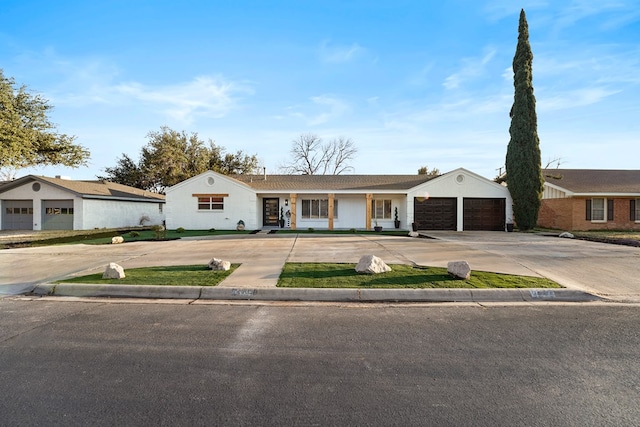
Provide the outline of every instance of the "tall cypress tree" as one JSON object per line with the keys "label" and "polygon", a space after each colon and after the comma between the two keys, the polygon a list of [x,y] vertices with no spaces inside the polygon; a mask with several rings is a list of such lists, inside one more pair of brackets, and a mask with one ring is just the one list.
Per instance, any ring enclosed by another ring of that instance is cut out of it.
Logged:
{"label": "tall cypress tree", "polygon": [[514,101],[510,114],[511,120],[510,131],[510,141],[508,145],[506,157],[506,181],[513,200],[513,210],[516,223],[521,230],[530,230],[536,225],[540,206],[544,182],[541,170],[541,158],[537,128],[536,104],[532,82],[532,66],[533,56],[529,42],[528,26],[524,10],[521,10],[519,22],[519,33],[516,51],[513,61],[514,81]]}

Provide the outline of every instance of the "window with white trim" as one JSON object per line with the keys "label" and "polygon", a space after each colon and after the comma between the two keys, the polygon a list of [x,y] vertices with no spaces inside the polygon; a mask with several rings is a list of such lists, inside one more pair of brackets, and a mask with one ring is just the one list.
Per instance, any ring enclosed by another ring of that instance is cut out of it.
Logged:
{"label": "window with white trim", "polygon": [[[302,207],[301,218],[306,219],[328,219],[329,206],[328,199],[302,199]],[[334,218],[338,218],[338,200],[334,200],[333,215]]]}
{"label": "window with white trim", "polygon": [[605,198],[591,198],[591,221],[605,221]]}
{"label": "window with white trim", "polygon": [[391,219],[392,203],[390,199],[385,200],[381,199],[373,199],[372,202],[372,219]]}
{"label": "window with white trim", "polygon": [[585,201],[587,202],[586,209],[586,220],[593,222],[599,222],[614,221],[614,199],[600,198],[592,198]]}
{"label": "window with white trim", "polygon": [[631,220],[635,221],[636,222],[640,222],[640,198],[633,200],[632,198],[631,202],[632,216]]}

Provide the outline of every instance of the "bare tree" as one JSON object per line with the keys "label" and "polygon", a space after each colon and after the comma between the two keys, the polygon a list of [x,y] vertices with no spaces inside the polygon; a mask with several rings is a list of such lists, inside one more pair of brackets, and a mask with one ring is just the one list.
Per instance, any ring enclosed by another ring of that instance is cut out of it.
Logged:
{"label": "bare tree", "polygon": [[280,166],[280,169],[286,173],[291,174],[322,175],[338,175],[354,169],[349,163],[357,152],[355,145],[351,139],[340,137],[324,143],[321,138],[314,134],[309,133],[301,135],[293,141],[291,151],[290,149],[291,158],[289,162]]}
{"label": "bare tree", "polygon": [[546,164],[542,169],[549,169],[553,167],[555,164],[555,168],[558,169],[563,162],[561,157],[558,157],[553,159],[548,160]]}

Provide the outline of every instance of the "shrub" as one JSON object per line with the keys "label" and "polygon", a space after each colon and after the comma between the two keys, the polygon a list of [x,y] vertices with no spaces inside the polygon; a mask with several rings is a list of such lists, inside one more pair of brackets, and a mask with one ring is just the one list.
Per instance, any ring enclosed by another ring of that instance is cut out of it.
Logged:
{"label": "shrub", "polygon": [[184,233],[185,231],[186,230],[182,227],[178,227],[176,230],[176,233]]}
{"label": "shrub", "polygon": [[215,232],[217,230],[215,228],[211,228],[207,231],[211,232]]}
{"label": "shrub", "polygon": [[166,230],[164,226],[160,225],[153,225],[151,228],[155,235],[156,240],[162,240],[166,238]]}
{"label": "shrub", "polygon": [[309,227],[308,230],[309,233],[313,233],[315,231],[313,227]]}
{"label": "shrub", "polygon": [[355,228],[351,228],[349,231],[352,233],[356,233],[356,229]]}
{"label": "shrub", "polygon": [[136,231],[131,231],[129,234],[130,237],[139,237],[140,235],[140,233]]}

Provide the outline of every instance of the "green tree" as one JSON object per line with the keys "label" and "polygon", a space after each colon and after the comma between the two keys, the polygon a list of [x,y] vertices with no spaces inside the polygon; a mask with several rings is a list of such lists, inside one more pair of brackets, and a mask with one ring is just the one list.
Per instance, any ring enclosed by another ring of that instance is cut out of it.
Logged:
{"label": "green tree", "polygon": [[86,165],[90,155],[89,151],[81,145],[74,144],[75,137],[58,133],[55,125],[50,121],[48,116],[53,108],[43,96],[30,94],[25,86],[16,87],[15,79],[6,77],[0,68],[0,169],[7,170],[15,170],[28,167],[52,165],[62,165],[70,167],[75,167]]}
{"label": "green tree", "polygon": [[138,188],[145,188],[146,184],[143,173],[137,163],[124,153],[121,158],[117,159],[117,165],[113,167],[109,167],[105,168],[106,176],[104,177],[98,177],[98,179],[106,180]]}
{"label": "green tree", "polygon": [[535,107],[536,102],[532,82],[532,66],[533,56],[529,42],[528,26],[524,10],[520,10],[519,33],[516,51],[513,61],[514,81],[514,102],[510,112],[511,121],[510,130],[510,139],[507,150],[506,159],[506,181],[513,200],[513,210],[516,223],[521,230],[529,230],[536,225],[540,206],[544,182],[541,170],[541,158],[537,128],[537,119]]}
{"label": "green tree", "polygon": [[106,175],[98,178],[161,193],[167,188],[208,170],[212,170],[225,174],[243,174],[252,173],[257,169],[258,160],[256,155],[250,156],[239,150],[236,154],[226,153],[224,148],[216,145],[211,139],[207,144],[198,137],[197,133],[188,134],[184,131],[179,132],[164,126],[158,131],[152,131],[147,134],[148,143],[141,148],[140,159],[137,164],[125,154],[117,161],[117,166],[110,168],[105,168]]}
{"label": "green tree", "polygon": [[428,166],[423,166],[418,169],[418,174],[421,175],[433,176],[437,176],[441,174],[438,168],[433,168],[429,170]]}

